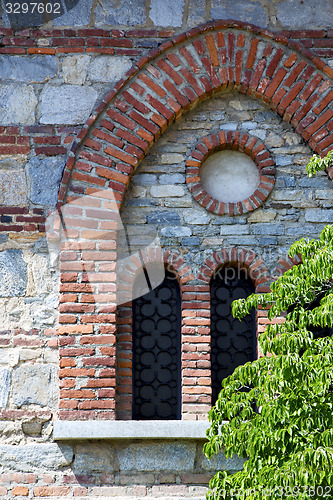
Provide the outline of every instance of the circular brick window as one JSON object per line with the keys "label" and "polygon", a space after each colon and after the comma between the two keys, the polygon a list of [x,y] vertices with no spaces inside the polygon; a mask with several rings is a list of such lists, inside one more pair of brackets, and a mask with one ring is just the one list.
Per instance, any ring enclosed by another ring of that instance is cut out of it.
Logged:
{"label": "circular brick window", "polygon": [[233,215],[249,212],[259,207],[266,199],[272,190],[275,182],[275,170],[274,163],[269,152],[261,140],[248,134],[234,131],[220,131],[202,139],[191,152],[186,164],[186,181],[195,200],[211,212],[220,215],[226,214]]}

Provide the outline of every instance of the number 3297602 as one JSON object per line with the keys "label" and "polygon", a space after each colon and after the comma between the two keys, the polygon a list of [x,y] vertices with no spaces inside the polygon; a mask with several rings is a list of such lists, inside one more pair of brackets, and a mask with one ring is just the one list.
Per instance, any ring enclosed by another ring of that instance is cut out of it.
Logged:
{"label": "number 3297602", "polygon": [[41,14],[45,13],[50,14],[61,14],[61,4],[59,3],[34,3],[35,2],[29,3],[24,2],[23,4],[17,3],[11,3],[9,2],[5,4],[6,13],[11,14],[23,14],[36,13]]}

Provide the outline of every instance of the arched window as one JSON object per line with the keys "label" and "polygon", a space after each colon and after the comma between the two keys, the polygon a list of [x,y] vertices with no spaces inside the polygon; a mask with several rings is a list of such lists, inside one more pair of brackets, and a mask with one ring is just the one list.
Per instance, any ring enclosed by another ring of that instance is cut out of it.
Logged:
{"label": "arched window", "polygon": [[211,297],[211,359],[212,393],[212,403],[215,404],[221,389],[221,381],[232,373],[236,367],[249,361],[253,361],[257,356],[257,344],[256,339],[255,316],[254,310],[241,321],[238,320],[233,317],[231,311],[232,302],[237,299],[241,298],[245,298],[254,292],[254,286],[251,280],[247,278],[244,271],[234,267],[227,267],[219,270],[212,278],[210,287]]}
{"label": "arched window", "polygon": [[174,274],[166,272],[164,280],[158,287],[133,301],[133,419],[141,420],[164,419],[181,419],[181,306],[179,285]]}

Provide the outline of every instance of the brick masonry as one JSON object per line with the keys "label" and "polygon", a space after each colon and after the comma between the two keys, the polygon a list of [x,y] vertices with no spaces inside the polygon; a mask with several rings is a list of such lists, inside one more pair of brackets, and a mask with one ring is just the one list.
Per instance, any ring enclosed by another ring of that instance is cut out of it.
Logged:
{"label": "brick masonry", "polygon": [[[156,232],[160,236],[165,264],[177,274],[182,296],[182,419],[205,419],[210,403],[209,281],[222,264],[241,265],[253,278],[258,292],[268,291],[269,282],[295,263],[286,259],[286,250],[296,238],[306,235],[313,237],[331,220],[331,180],[324,174],[308,180],[304,168],[313,150],[323,154],[332,148],[331,29],[297,30],[280,25],[273,31],[240,22],[216,21],[182,35],[180,27],[56,28],[15,32],[1,27],[0,68],[12,68],[2,75],[0,139],[0,193],[4,193],[0,216],[0,254],[9,269],[8,251],[20,252],[20,290],[14,294],[2,286],[0,321],[0,370],[2,410],[0,416],[2,470],[0,492],[4,498],[61,496],[179,497],[203,498],[208,479],[216,468],[238,469],[240,462],[227,463],[222,455],[211,464],[203,460],[200,442],[178,443],[159,449],[160,443],[117,444],[69,443],[59,448],[52,441],[52,419],[131,419],[131,303],[116,307],[114,284],[115,225],[112,216],[121,205],[121,217],[141,249]],[[249,145],[252,137],[257,141],[248,148],[265,147],[275,168],[275,186],[256,201],[260,206],[241,213],[237,206],[217,214],[211,200],[194,199],[186,182],[186,164],[195,148],[209,138],[218,137],[222,144]],[[45,239],[45,218],[54,206],[53,197],[59,186],[39,177],[44,189],[38,192],[32,180],[49,167],[56,171],[68,160],[60,188],[59,208],[64,201],[74,209],[68,240],[62,246],[60,269]],[[77,114],[54,100],[58,118],[49,118],[48,97],[63,94],[76,103]],[[190,2],[186,13],[187,19],[207,16]],[[267,325],[266,311],[257,311],[258,333]],[[139,269],[134,259],[128,271],[130,288]],[[108,210],[109,221],[86,209],[91,202],[90,210]],[[170,23],[180,23],[179,10],[170,17]],[[99,240],[98,231],[110,233],[108,241]],[[95,252],[109,254],[97,265]],[[96,282],[87,278],[87,273],[100,273]],[[19,103],[10,114],[11,95]],[[19,96],[31,96],[21,108]],[[170,464],[164,461],[169,456],[181,457]],[[155,466],[146,464],[145,457],[150,455]],[[76,225],[84,215],[86,227]],[[2,186],[11,185],[10,196]],[[24,57],[14,64],[10,58]],[[26,61],[26,72],[18,70]],[[0,268],[1,280],[8,279]],[[84,242],[78,242],[81,229]],[[61,360],[57,378],[58,354]]]}

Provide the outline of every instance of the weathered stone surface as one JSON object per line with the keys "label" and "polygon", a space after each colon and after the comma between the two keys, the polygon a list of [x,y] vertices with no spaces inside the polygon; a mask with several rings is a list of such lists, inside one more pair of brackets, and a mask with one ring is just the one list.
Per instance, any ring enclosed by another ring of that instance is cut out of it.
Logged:
{"label": "weathered stone surface", "polygon": [[28,83],[42,83],[57,75],[58,69],[58,61],[55,56],[45,55],[41,55],[30,57],[11,56],[3,55],[0,58],[0,80]]}
{"label": "weathered stone surface", "polygon": [[163,236],[170,237],[187,236],[191,236],[192,232],[190,228],[186,227],[166,227],[161,229],[161,235]]}
{"label": "weathered stone surface", "polygon": [[274,245],[278,245],[278,241],[276,237],[262,237],[264,238],[259,238],[259,245],[263,246]]}
{"label": "weathered stone surface", "polygon": [[323,189],[321,190],[316,190],[315,192],[315,196],[317,199],[326,200],[332,200],[333,196],[333,189]]}
{"label": "weathered stone surface", "polygon": [[161,164],[165,165],[168,164],[178,164],[184,161],[184,157],[182,154],[176,153],[166,153],[161,155]]}
{"label": "weathered stone surface", "polygon": [[227,226],[222,225],[220,231],[221,236],[234,235],[242,235],[249,234],[249,226],[247,225],[225,225]]}
{"label": "weathered stone surface", "polygon": [[40,443],[36,444],[30,444],[22,446],[0,445],[0,465],[13,470],[25,472],[32,472],[33,470],[46,469],[55,471],[61,467],[67,466],[72,462],[73,456],[73,448],[67,445],[59,445],[51,443]]}
{"label": "weathered stone surface", "polygon": [[37,99],[32,86],[24,84],[18,84],[13,84],[0,86],[0,122],[2,125],[19,124],[24,124],[26,125],[35,123],[35,112],[37,103]]}
{"label": "weathered stone surface", "polygon": [[133,181],[138,185],[155,185],[157,182],[157,176],[153,174],[138,174],[134,176]]}
{"label": "weathered stone surface", "polygon": [[103,0],[97,7],[95,11],[95,20],[97,26],[106,25],[143,25],[146,21],[145,0],[119,0],[115,3],[114,0]]}
{"label": "weathered stone surface", "polygon": [[6,348],[1,350],[0,363],[0,364],[4,365],[8,365],[12,367],[16,366],[19,362],[19,353],[18,349],[12,348]]}
{"label": "weathered stone surface", "polygon": [[74,85],[64,85],[60,86],[49,86],[44,89],[41,95],[40,111],[41,115],[40,122],[44,124],[82,124],[89,116],[98,96],[97,91],[91,87]]}
{"label": "weathered stone surface", "polygon": [[190,27],[194,27],[197,26],[205,21],[205,3],[200,0],[192,0],[189,4],[189,10],[187,23]]}
{"label": "weathered stone surface", "polygon": [[168,26],[177,27],[182,25],[182,21],[185,2],[185,0],[151,0],[150,10],[149,15],[150,18],[156,26],[162,26],[166,27]]}
{"label": "weathered stone surface", "polygon": [[118,470],[119,466],[115,451],[113,446],[107,442],[102,441],[97,444],[93,443],[78,444],[75,448],[75,455],[74,466],[73,466],[75,473],[84,473],[88,474],[94,472],[104,472],[110,473]]}
{"label": "weathered stone surface", "polygon": [[90,60],[90,56],[81,54],[79,55],[69,56],[65,57],[62,63],[62,72],[63,78],[65,83],[69,84],[80,85],[84,85],[88,71],[88,67]]}
{"label": "weathered stone surface", "polygon": [[293,163],[293,159],[292,156],[288,155],[281,155],[279,154],[275,156],[275,160],[276,166],[285,166],[290,164]]}
{"label": "weathered stone surface", "polygon": [[164,197],[180,197],[184,195],[184,191],[183,187],[179,186],[169,185],[162,185],[160,186],[152,186],[150,191],[151,195],[151,196],[159,198]]}
{"label": "weathered stone surface", "polygon": [[185,223],[190,224],[208,224],[210,221],[210,217],[206,211],[199,210],[195,209],[191,209],[189,210],[185,210],[184,213],[184,217]]}
{"label": "weathered stone surface", "polygon": [[158,471],[163,470],[188,471],[193,469],[194,465],[196,446],[195,442],[184,443],[180,442],[168,443],[162,443],[154,441],[148,444],[144,442],[133,443],[118,450],[118,456],[120,469],[129,471],[135,469],[141,471]]}
{"label": "weathered stone surface", "polygon": [[89,70],[89,78],[91,82],[114,82],[120,80],[132,65],[130,58],[119,56],[101,56],[93,59],[90,65]]}
{"label": "weathered stone surface", "polygon": [[268,148],[272,148],[281,147],[283,144],[283,139],[278,135],[273,132],[270,132],[267,137],[265,143]]}
{"label": "weathered stone surface", "polygon": [[1,409],[5,409],[7,404],[10,392],[11,384],[11,371],[8,369],[0,369],[0,407]]}
{"label": "weathered stone surface", "polygon": [[54,370],[49,366],[41,364],[24,364],[13,370],[13,379],[12,383],[13,387],[13,399],[16,406],[20,408],[22,405],[37,404],[41,406],[45,406],[49,404],[52,392],[54,380]]}
{"label": "weathered stone surface", "polygon": [[[53,19],[53,24],[56,26],[80,26],[89,25],[93,3],[93,0],[79,0],[79,3],[75,0],[66,0],[67,12],[60,16]],[[76,4],[72,7],[73,3]]]}
{"label": "weathered stone surface", "polygon": [[0,171],[0,205],[10,206],[17,205],[23,205],[27,202],[26,183],[25,176],[23,171],[9,170]]}
{"label": "weathered stone surface", "polygon": [[270,222],[275,219],[276,215],[277,214],[275,210],[266,210],[258,209],[253,212],[248,218],[248,222],[252,223],[261,222]]}
{"label": "weathered stone surface", "polygon": [[296,179],[292,176],[279,176],[276,181],[275,186],[275,188],[283,187],[294,188],[296,185]]}
{"label": "weathered stone surface", "polygon": [[30,199],[33,203],[52,207],[56,204],[58,196],[58,192],[63,170],[65,163],[65,159],[61,157],[57,157],[42,159],[35,157],[31,158],[28,167],[28,173],[30,181]]}
{"label": "weathered stone surface", "polygon": [[16,249],[8,249],[0,253],[0,297],[11,297],[22,296],[25,294],[27,283],[27,265],[22,256],[22,250]]}
{"label": "weathered stone surface", "polygon": [[200,239],[195,236],[191,236],[193,237],[186,237],[181,240],[182,245],[187,246],[199,246],[200,244]]}
{"label": "weathered stone surface", "polygon": [[176,212],[166,211],[155,211],[157,212],[152,212],[148,217],[148,224],[153,224],[174,225],[180,225],[180,217]]}
{"label": "weathered stone surface", "polygon": [[210,460],[206,458],[203,454],[200,454],[198,458],[198,466],[203,469],[211,471],[224,470],[233,471],[242,470],[245,460],[236,456],[227,459],[223,453],[219,453],[218,455],[213,455]]}
{"label": "weathered stone surface", "polygon": [[160,184],[184,184],[185,182],[185,175],[179,174],[162,174],[161,176],[160,174],[159,180]]}
{"label": "weathered stone surface", "polygon": [[280,235],[284,234],[285,230],[285,226],[282,224],[276,224],[262,223],[264,224],[257,223],[252,226],[252,230],[254,234],[263,234]]}
{"label": "weathered stone surface", "polygon": [[333,22],[333,14],[331,0],[308,0],[302,3],[298,0],[285,0],[280,3],[276,3],[277,15],[277,20],[282,23],[283,26],[296,28],[297,27],[302,28],[300,27],[308,26],[309,20],[311,18],[311,27],[315,28],[316,27],[332,26]]}
{"label": "weathered stone surface", "polygon": [[305,211],[305,219],[308,223],[309,222],[333,223],[333,210],[317,209],[311,209]]}

